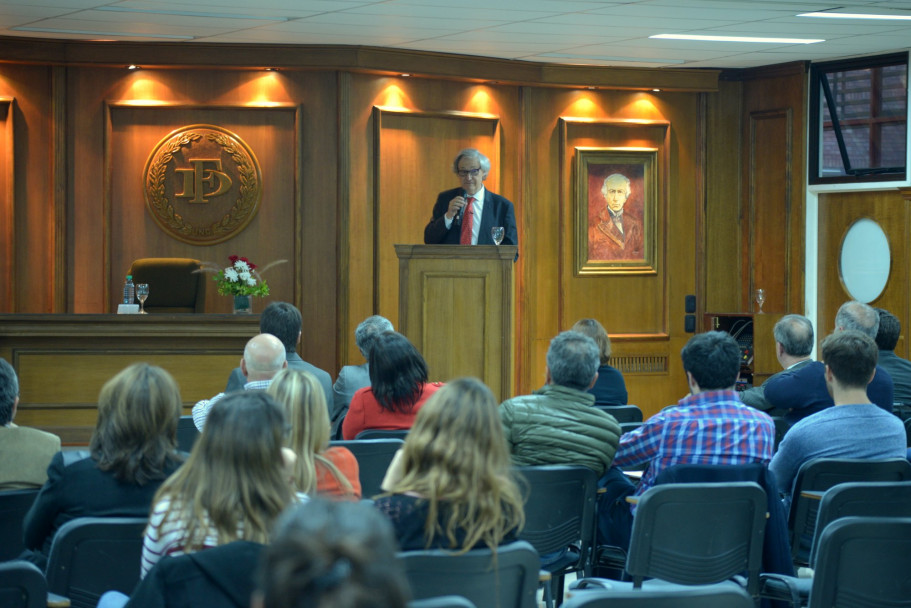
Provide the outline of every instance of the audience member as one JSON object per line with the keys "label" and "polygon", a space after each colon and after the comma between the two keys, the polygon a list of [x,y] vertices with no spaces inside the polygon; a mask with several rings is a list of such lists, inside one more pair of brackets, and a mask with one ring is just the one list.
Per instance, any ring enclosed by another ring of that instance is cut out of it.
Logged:
{"label": "audience member", "polygon": [[825,362],[825,383],[834,401],[834,407],[828,408],[800,420],[786,434],[771,462],[770,469],[775,475],[780,493],[789,501],[793,484],[800,466],[804,463],[817,458],[839,458],[872,459],[901,458],[906,456],[906,438],[904,426],[900,419],[871,403],[868,397],[867,387],[876,372],[877,358],[877,344],[867,335],[854,330],[844,330],[830,335],[822,342],[822,357]]}
{"label": "audience member", "polygon": [[392,463],[382,486],[389,494],[376,499],[375,506],[392,521],[401,549],[443,548],[461,552],[484,547],[493,548],[516,539],[516,533],[524,521],[523,500],[511,470],[508,451],[493,395],[481,381],[473,378],[462,378],[451,382],[434,394],[420,411],[402,449]]}
{"label": "audience member", "polygon": [[55,453],[59,452],[61,445],[60,437],[37,429],[17,426],[13,421],[15,417],[19,400],[19,387],[18,378],[14,369],[5,359],[0,358],[0,490],[23,489],[41,487],[47,480],[47,467]]}
{"label": "audience member", "polygon": [[[286,352],[282,343],[277,337],[267,333],[261,333],[249,340],[246,345],[243,356],[240,362],[242,373],[247,381],[242,387],[243,390],[264,390],[268,388],[275,375],[283,369],[287,367]],[[198,430],[202,431],[211,408],[229,393],[222,392],[210,399],[198,401],[192,409],[193,421]]]}
{"label": "audience member", "polygon": [[907,404],[911,405],[911,362],[900,357],[894,352],[901,333],[901,324],[898,318],[884,309],[876,308],[880,320],[879,327],[875,340],[879,350],[878,357],[878,365],[887,371],[893,381],[894,389],[893,399],[897,403]]}
{"label": "audience member", "polygon": [[[743,404],[734,389],[740,368],[740,348],[733,338],[725,332],[714,331],[693,336],[682,349],[681,357],[690,393],[675,406],[668,407],[651,417],[639,427],[623,435],[612,467],[600,482],[607,491],[600,497],[599,522],[599,542],[628,548],[632,522],[633,506],[626,503],[625,498],[632,494],[640,495],[652,486],[659,473],[675,464],[742,464],[770,461],[773,453],[775,431],[773,422],[768,415]],[[637,487],[621,473],[621,467],[633,467],[648,464]]]}
{"label": "audience member", "polygon": [[[183,467],[165,481],[156,494],[143,544],[141,570],[142,577],[163,557],[194,552],[239,540],[267,543],[274,520],[296,498],[282,450],[286,427],[285,418],[279,405],[272,397],[261,391],[245,391],[226,396],[212,408],[205,427]],[[298,493],[297,500],[306,500],[306,496]]]}
{"label": "audience member", "polygon": [[404,572],[396,556],[396,544],[389,522],[368,505],[361,503],[344,503],[315,500],[304,505],[292,507],[280,518],[273,536],[274,540],[263,553],[257,577],[258,583],[251,608],[405,608],[410,595]]}
{"label": "audience member", "polygon": [[80,451],[57,452],[48,468],[48,479],[24,521],[24,545],[33,551],[22,556],[44,568],[55,532],[64,524],[77,517],[94,516],[146,517],[155,492],[164,479],[177,470],[182,460],[177,448],[176,433],[182,402],[177,384],[164,369],[137,362],[120,372],[103,386],[99,395],[97,424],[90,441],[90,454]]}
{"label": "audience member", "polygon": [[330,426],[325,401],[321,387],[313,375],[302,370],[284,369],[276,375],[267,391],[284,409],[286,419],[291,427],[290,434],[286,437],[285,445],[296,453],[294,477],[297,490],[309,495],[319,494],[356,500],[361,497],[358,463],[354,455],[346,448],[338,446],[329,447]]}
{"label": "audience member", "polygon": [[[332,403],[332,383],[331,376],[325,371],[303,360],[297,352],[297,347],[302,337],[302,317],[300,311],[293,305],[287,302],[271,302],[263,311],[260,316],[260,332],[275,336],[285,345],[287,365],[293,369],[300,369],[309,372],[315,376],[322,386],[327,404]],[[235,368],[230,375],[224,392],[228,393],[242,389],[246,381],[241,368]]]}
{"label": "audience member", "polygon": [[546,384],[531,395],[514,397],[502,403],[499,412],[514,465],[527,466],[555,464],[587,466],[600,475],[611,465],[618,445],[621,429],[614,417],[594,407],[595,397],[588,391],[598,378],[599,350],[594,340],[579,332],[565,331],[552,339],[546,357]]}
{"label": "audience member", "polygon": [[[833,400],[827,389],[825,379],[825,365],[817,360],[808,364],[795,371],[789,371],[771,378],[765,383],[764,397],[776,408],[788,410],[785,418],[791,426],[803,418],[833,405]],[[835,321],[835,331],[856,330],[866,334],[872,339],[876,337],[879,324],[879,315],[872,307],[857,301],[850,301],[843,304],[838,310]],[[873,380],[867,387],[867,392],[871,401],[888,412],[892,412],[893,398],[893,382],[887,371],[878,365]]]}
{"label": "audience member", "polygon": [[428,382],[428,371],[426,363],[422,356],[406,337],[396,332],[384,332],[376,337],[370,352],[369,361],[370,386],[357,390],[352,398],[349,409],[342,425],[344,439],[354,439],[359,432],[368,429],[409,429],[417,413],[431,395],[440,388],[443,384]]}
{"label": "audience member", "polygon": [[624,405],[628,403],[628,395],[624,379],[620,371],[609,365],[612,350],[609,336],[604,327],[596,319],[582,319],[574,324],[571,329],[586,335],[594,340],[599,350],[600,365],[597,370],[598,376],[594,386],[588,391],[595,396],[595,405]]}
{"label": "audience member", "polygon": [[765,399],[765,385],[773,378],[777,377],[786,372],[796,371],[807,365],[812,363],[811,354],[814,344],[814,332],[810,320],[799,314],[788,314],[781,318],[775,325],[773,331],[776,350],[776,356],[783,370],[771,376],[762,385],[745,390],[740,393],[741,400],[748,405],[771,414],[778,414],[773,405]]}
{"label": "audience member", "polygon": [[377,336],[388,331],[395,331],[392,323],[384,317],[375,314],[361,322],[355,330],[355,342],[366,363],[359,365],[347,365],[342,367],[336,381],[333,386],[333,405],[331,413],[332,437],[341,438],[341,424],[348,410],[350,402],[355,392],[359,389],[370,386],[369,365],[369,353]]}

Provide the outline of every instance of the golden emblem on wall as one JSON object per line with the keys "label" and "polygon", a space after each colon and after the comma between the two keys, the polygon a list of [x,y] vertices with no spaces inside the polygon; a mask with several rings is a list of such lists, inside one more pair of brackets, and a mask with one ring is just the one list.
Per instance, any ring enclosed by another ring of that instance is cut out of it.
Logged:
{"label": "golden emblem on wall", "polygon": [[259,163],[249,146],[235,133],[216,125],[197,124],[179,128],[170,133],[157,144],[149,156],[143,173],[144,191],[146,205],[153,218],[162,229],[183,242],[200,245],[211,245],[225,241],[243,230],[257,213],[262,196],[262,179]]}

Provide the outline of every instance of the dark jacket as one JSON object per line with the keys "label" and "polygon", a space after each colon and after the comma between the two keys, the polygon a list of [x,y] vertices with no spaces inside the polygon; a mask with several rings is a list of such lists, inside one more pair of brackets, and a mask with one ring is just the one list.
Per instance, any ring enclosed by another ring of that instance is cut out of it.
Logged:
{"label": "dark jacket", "polygon": [[[502,244],[509,245],[518,245],[517,229],[513,205],[508,199],[492,192],[485,187],[485,193],[478,241],[478,245],[494,245],[490,229],[497,226],[503,226],[505,234]],[[453,222],[447,230],[444,216],[452,199],[464,193],[464,189],[457,188],[440,193],[434,206],[431,220],[425,228],[424,239],[425,244],[460,244],[461,225]]]}
{"label": "dark jacket", "polygon": [[247,541],[236,541],[225,545],[175,557],[166,557],[156,564],[134,590],[126,607],[133,608],[194,608],[204,606],[208,608],[248,608],[255,587],[254,576],[263,545]]}

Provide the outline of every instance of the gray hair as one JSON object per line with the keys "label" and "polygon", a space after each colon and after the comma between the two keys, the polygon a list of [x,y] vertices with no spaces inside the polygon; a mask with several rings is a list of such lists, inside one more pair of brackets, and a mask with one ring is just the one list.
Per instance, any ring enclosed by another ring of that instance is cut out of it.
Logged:
{"label": "gray hair", "polygon": [[381,334],[388,331],[394,331],[393,323],[381,315],[373,315],[361,322],[357,327],[355,331],[355,338],[357,347],[365,359],[369,360],[369,353],[377,337]]}
{"label": "gray hair", "polygon": [[460,161],[464,158],[473,159],[478,161],[481,169],[484,174],[489,173],[491,166],[490,160],[483,154],[476,149],[472,148],[467,148],[460,151],[455,158],[453,162],[453,172],[458,174]]}
{"label": "gray hair", "polygon": [[873,307],[858,301],[848,301],[841,306],[837,312],[835,322],[836,330],[857,330],[875,340],[879,327],[880,320],[879,315]]}
{"label": "gray hair", "polygon": [[782,345],[784,352],[795,357],[809,356],[812,351],[814,343],[814,331],[810,320],[804,316],[796,314],[788,314],[781,318],[774,326],[773,333],[775,340]]}
{"label": "gray hair", "polygon": [[623,180],[625,183],[627,194],[628,196],[631,191],[631,180],[623,174],[618,173],[614,173],[605,178],[601,189],[603,194],[607,192],[609,182],[617,182]]}
{"label": "gray hair", "polygon": [[12,421],[13,406],[19,394],[19,385],[16,373],[12,365],[4,359],[0,357],[0,425],[5,425]]}
{"label": "gray hair", "polygon": [[552,383],[558,385],[581,390],[588,390],[597,372],[600,361],[599,349],[593,339],[577,331],[564,331],[552,339],[546,356],[546,360]]}

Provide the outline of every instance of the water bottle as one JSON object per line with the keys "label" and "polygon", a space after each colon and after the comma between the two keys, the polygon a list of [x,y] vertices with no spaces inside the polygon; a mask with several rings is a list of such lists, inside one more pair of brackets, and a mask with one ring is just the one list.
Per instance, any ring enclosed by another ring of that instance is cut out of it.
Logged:
{"label": "water bottle", "polygon": [[127,275],[123,290],[123,304],[133,304],[135,301],[135,289],[134,284],[132,279],[132,275]]}

